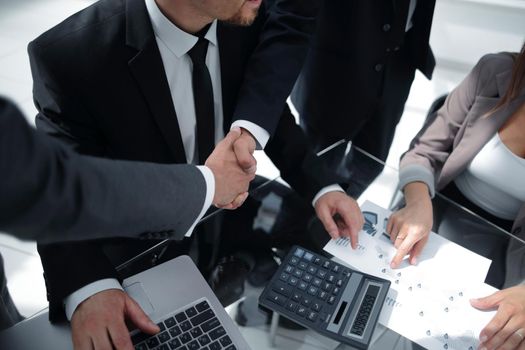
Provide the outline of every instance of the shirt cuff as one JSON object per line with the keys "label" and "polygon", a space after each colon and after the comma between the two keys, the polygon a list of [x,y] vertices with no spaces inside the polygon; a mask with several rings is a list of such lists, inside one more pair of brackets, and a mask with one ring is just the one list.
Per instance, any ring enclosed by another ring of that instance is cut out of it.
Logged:
{"label": "shirt cuff", "polygon": [[334,185],[330,185],[323,188],[319,191],[312,201],[312,205],[314,208],[316,204],[320,197],[329,192],[333,192],[336,191],[346,193],[341,187],[341,186],[337,184],[332,184]]}
{"label": "shirt cuff", "polygon": [[191,227],[188,230],[185,235],[185,237],[190,237],[194,230],[196,226],[205,214],[210,206],[212,205],[213,198],[215,193],[215,180],[213,172],[206,166],[197,166],[197,169],[201,171],[206,183],[206,195],[204,203],[201,211]]}
{"label": "shirt cuff", "polygon": [[246,120],[237,120],[231,124],[231,128],[236,127],[244,128],[250,132],[254,137],[257,144],[257,149],[260,150],[264,149],[269,139],[270,135],[266,130],[254,123]]}
{"label": "shirt cuff", "polygon": [[108,278],[93,282],[85,286],[74,292],[64,299],[65,309],[66,315],[68,320],[71,321],[73,314],[78,306],[84,301],[90,297],[100,292],[107,290],[113,289],[124,290],[120,284],[117,280],[112,278]]}

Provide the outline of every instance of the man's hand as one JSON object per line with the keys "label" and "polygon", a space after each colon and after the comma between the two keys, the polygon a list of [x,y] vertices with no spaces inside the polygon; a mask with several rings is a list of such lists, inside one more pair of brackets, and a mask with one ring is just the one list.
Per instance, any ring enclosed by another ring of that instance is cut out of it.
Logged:
{"label": "man's hand", "polygon": [[241,133],[240,128],[233,128],[219,144],[218,143],[211,155],[210,155],[204,164],[213,172],[215,180],[215,194],[213,200],[213,204],[220,208],[229,209],[237,209],[244,201],[248,195],[248,191],[249,182],[254,179],[255,175],[246,173],[239,165],[237,158],[233,150],[234,143],[241,138]]}
{"label": "man's hand", "polygon": [[[320,197],[315,204],[315,210],[325,229],[334,240],[340,237],[348,237],[351,241],[352,248],[355,249],[358,243],[358,234],[363,225],[364,221],[360,208],[355,200],[342,192],[336,191],[329,192]],[[335,220],[333,216],[338,214]]]}
{"label": "man's hand", "polygon": [[136,302],[123,291],[114,289],[100,292],[87,299],[79,305],[75,311],[71,320],[72,338],[75,350],[97,350],[102,349],[133,350],[134,348],[131,341],[128,328],[126,326],[126,319],[143,332],[150,334],[154,334],[160,331],[159,327],[153,323]]}
{"label": "man's hand", "polygon": [[525,286],[520,285],[514,287],[502,290],[484,298],[470,300],[472,306],[481,310],[488,310],[497,308],[497,313],[493,318],[481,332],[479,349],[525,349],[525,342],[523,341],[525,336]]}
{"label": "man's hand", "polygon": [[251,133],[245,129],[241,129],[241,136],[234,142],[233,146],[236,157],[239,164],[242,169],[248,174],[255,174],[257,168],[257,164],[256,160],[253,155],[256,148],[256,143],[255,139]]}
{"label": "man's hand", "polygon": [[403,208],[391,215],[387,224],[386,230],[390,235],[391,241],[397,249],[397,252],[390,264],[392,268],[397,268],[401,263],[406,255],[409,254],[409,263],[413,265],[417,264],[417,258],[421,253],[429,238],[429,235],[433,225],[432,204],[428,191],[428,187],[422,183],[411,183],[405,187],[405,196],[407,205]]}

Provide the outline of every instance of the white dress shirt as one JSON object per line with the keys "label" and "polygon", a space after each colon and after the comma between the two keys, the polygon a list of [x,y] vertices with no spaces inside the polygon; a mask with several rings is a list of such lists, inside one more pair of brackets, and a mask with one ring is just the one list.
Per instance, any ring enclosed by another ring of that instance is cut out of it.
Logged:
{"label": "white dress shirt", "polygon": [[[160,10],[154,0],[145,0],[146,5],[162,60],[176,113],[186,157],[188,163],[194,164],[197,158],[196,139],[196,118],[192,85],[192,61],[188,54],[189,50],[197,43],[198,37],[185,32],[172,23]],[[215,126],[215,144],[224,138],[223,125],[223,112],[219,50],[217,36],[217,21],[214,20],[204,38],[209,41],[206,62],[211,78],[214,98]],[[64,299],[67,318],[70,320],[78,305],[89,297],[104,290],[115,289],[123,289],[116,279],[104,279],[85,286],[74,292]],[[205,166],[199,166],[206,181],[206,198],[202,210],[192,226],[185,235],[190,236],[195,227],[212,203],[215,187],[214,176],[210,169]],[[269,133],[258,125],[245,120],[236,120],[231,127],[237,126],[248,130],[255,138],[259,147],[264,148],[269,138]],[[316,195],[312,203],[315,207],[316,202],[325,192],[338,191],[344,192],[338,184],[325,187]]]}

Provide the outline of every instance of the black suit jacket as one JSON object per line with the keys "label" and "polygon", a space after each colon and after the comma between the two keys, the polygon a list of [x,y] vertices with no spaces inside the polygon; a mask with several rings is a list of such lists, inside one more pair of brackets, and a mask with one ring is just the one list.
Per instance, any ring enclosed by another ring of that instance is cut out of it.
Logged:
{"label": "black suit jacket", "polygon": [[[176,116],[162,62],[148,15],[143,0],[102,0],[72,17],[46,33],[30,44],[29,50],[34,82],[34,98],[38,109],[37,126],[47,132],[73,144],[80,152],[112,158],[170,163],[186,163],[185,155]],[[100,244],[89,243],[80,245],[40,246],[40,252],[45,272],[50,304],[50,316],[53,321],[62,316],[62,301],[64,297],[88,283],[105,278],[119,278],[113,263],[103,251]],[[335,181],[317,172],[314,154],[308,149],[305,137],[286,107],[265,150],[281,171],[282,176],[298,191],[309,199],[324,186]],[[261,40],[267,17],[265,9],[251,27],[234,27],[220,22],[218,26],[225,131],[229,128],[250,59]],[[146,248],[143,243],[121,240],[113,244],[132,255]],[[269,61],[264,64],[274,68],[279,62]],[[259,106],[255,100],[253,108]]]}
{"label": "black suit jacket", "polygon": [[[69,148],[30,127],[20,112],[12,103],[0,97],[0,229],[22,239],[38,240],[44,242],[106,238],[113,236],[150,237],[179,237],[184,235],[200,212],[205,196],[205,181],[195,167],[187,165],[165,165],[109,160],[78,155]],[[182,202],[181,198],[191,197],[196,198],[194,202]]]}
{"label": "black suit jacket", "polygon": [[[294,105],[312,127],[331,137],[329,143],[347,137],[376,106],[383,81],[383,69],[390,57],[402,46],[406,53],[406,59],[412,69],[419,69],[427,78],[431,78],[435,62],[429,43],[435,0],[418,0],[412,20],[414,25],[405,36],[406,19],[402,15],[396,14],[396,0],[328,0],[323,2],[319,13],[317,27],[310,50],[293,95]],[[411,80],[399,88],[410,89]]]}

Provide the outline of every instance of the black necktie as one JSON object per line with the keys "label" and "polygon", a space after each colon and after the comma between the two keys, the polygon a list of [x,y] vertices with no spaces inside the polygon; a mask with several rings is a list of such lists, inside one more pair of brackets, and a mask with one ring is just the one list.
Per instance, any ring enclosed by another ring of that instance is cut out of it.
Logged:
{"label": "black necktie", "polygon": [[203,164],[214,149],[214,137],[215,133],[214,118],[214,108],[213,91],[211,79],[208,69],[205,63],[208,45],[208,40],[200,37],[198,41],[188,53],[193,63],[193,70],[192,75],[194,99],[197,129],[197,140],[196,145],[198,149],[198,164]]}

